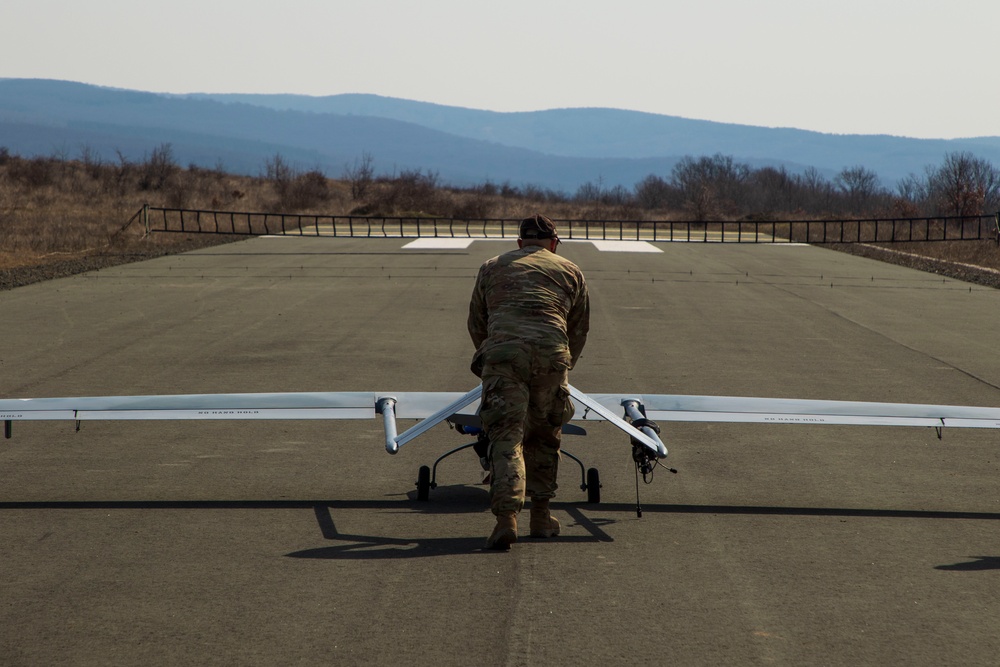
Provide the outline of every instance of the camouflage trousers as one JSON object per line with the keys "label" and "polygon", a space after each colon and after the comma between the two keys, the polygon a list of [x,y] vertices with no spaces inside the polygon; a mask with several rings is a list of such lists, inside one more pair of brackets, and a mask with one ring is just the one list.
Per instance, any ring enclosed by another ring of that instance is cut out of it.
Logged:
{"label": "camouflage trousers", "polygon": [[491,486],[491,508],[494,514],[504,511],[521,511],[527,496],[537,500],[555,497],[562,426],[573,417],[574,407],[569,395],[568,383],[569,353],[565,350],[540,349],[520,343],[503,343],[483,352],[483,392],[480,415],[490,444],[492,481]]}

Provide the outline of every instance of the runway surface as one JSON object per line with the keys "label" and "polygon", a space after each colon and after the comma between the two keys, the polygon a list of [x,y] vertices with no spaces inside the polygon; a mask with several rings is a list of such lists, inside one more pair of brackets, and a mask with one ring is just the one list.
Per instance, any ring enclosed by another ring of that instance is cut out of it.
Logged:
{"label": "runway surface", "polygon": [[[429,502],[414,500],[417,468],[467,440],[441,426],[390,458],[378,422],[138,422],[18,423],[0,448],[0,665],[223,664],[604,665],[608,664],[747,665],[995,665],[1000,651],[1000,432],[950,429],[939,442],[933,429],[676,423],[663,432],[677,476],[660,470],[651,485],[640,484],[643,518],[636,518],[636,482],[627,441],[609,425],[590,426],[587,438],[566,437],[565,447],[602,472],[602,503],[586,504],[577,466],[564,460],[555,512],[565,528],[559,539],[519,541],[509,554],[481,551],[493,520],[472,454],[442,462]],[[0,396],[9,397],[279,391],[463,391],[475,386],[465,322],[474,275],[482,261],[514,245],[490,240],[452,248],[393,239],[260,238],[1,292]],[[719,244],[657,244],[652,252],[625,252],[580,241],[560,248],[584,270],[592,293],[592,335],[571,382],[583,391],[709,394],[1000,406],[1000,292],[814,247]]]}

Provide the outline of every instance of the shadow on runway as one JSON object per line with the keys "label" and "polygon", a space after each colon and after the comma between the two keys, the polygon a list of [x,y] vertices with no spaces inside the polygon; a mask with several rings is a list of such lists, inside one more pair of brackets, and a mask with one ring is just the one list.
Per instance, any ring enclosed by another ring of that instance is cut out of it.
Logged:
{"label": "shadow on runway", "polygon": [[[847,508],[717,505],[648,504],[642,503],[642,512],[647,513],[753,515],[794,516],[819,516],[886,518],[990,520],[1000,520],[1000,512],[978,512],[943,510],[913,510],[870,508]],[[635,512],[636,506],[631,503],[603,503],[599,506],[603,511],[614,512]]]}
{"label": "shadow on runway", "polygon": [[430,502],[417,502],[415,491],[389,496],[385,499],[338,500],[330,499],[259,499],[229,500],[202,499],[198,500],[68,500],[46,501],[0,501],[0,510],[123,510],[140,509],[163,510],[224,510],[229,509],[244,510],[307,509],[321,506],[333,509],[356,510],[370,509],[383,510],[416,511],[431,513],[473,513],[485,511],[488,507],[488,492],[486,487],[457,485],[439,488],[434,492],[442,497],[433,496]]}
{"label": "shadow on runway", "polygon": [[1000,557],[994,556],[969,556],[974,560],[967,562],[963,562],[947,565],[934,566],[936,570],[957,571],[966,571],[964,572],[976,571],[993,570],[1000,569]]}
{"label": "shadow on runway", "polygon": [[[463,554],[474,552],[497,553],[484,549],[485,536],[492,524],[491,518],[486,509],[486,492],[481,489],[471,489],[479,491],[475,512],[484,515],[483,535],[473,537],[423,538],[394,538],[340,533],[336,528],[331,509],[338,509],[339,503],[319,504],[312,507],[324,538],[341,544],[304,550],[287,554],[288,557],[314,559],[378,559],[417,558]],[[610,542],[614,539],[600,527],[614,522],[606,519],[590,519],[577,506],[553,504],[553,510],[566,512],[574,520],[573,527],[579,526],[588,532],[588,536],[571,536],[563,535],[545,542],[575,543],[590,542]],[[457,506],[452,502],[457,497],[466,497],[470,487],[438,487],[447,496],[451,496],[448,504],[436,506],[432,503],[418,502],[408,508],[434,514],[455,512],[444,508]],[[535,542],[530,538],[524,538],[518,542]]]}
{"label": "shadow on runway", "polygon": [[[417,501],[413,491],[394,499],[331,500],[325,499],[273,500],[120,500],[0,501],[0,511],[25,510],[127,510],[131,509],[182,510],[200,509],[211,510],[235,509],[240,510],[303,509],[324,508],[346,510],[376,509],[426,513],[431,514],[484,513],[488,512],[488,493],[485,488],[456,485],[452,487],[439,487],[428,502]],[[802,516],[818,516],[919,519],[1000,520],[1000,513],[951,510],[914,510],[908,509],[717,505],[645,504],[641,505],[644,513]],[[602,503],[598,505],[568,501],[553,503],[553,508],[568,512],[581,522],[588,521],[581,509],[608,514],[634,514],[637,506],[632,503]]]}
{"label": "shadow on runway", "polygon": [[[428,502],[416,501],[414,491],[388,500],[329,500],[313,499],[291,500],[113,500],[0,502],[0,511],[21,510],[264,510],[312,509],[323,539],[338,542],[338,544],[288,553],[288,557],[310,559],[384,559],[433,557],[484,551],[485,536],[492,524],[488,506],[488,491],[482,486],[455,485],[438,487]],[[403,538],[340,533],[336,526],[333,513],[360,510],[378,510],[396,513],[453,514],[482,514],[482,535],[469,537],[422,538]],[[591,519],[579,506],[555,503],[552,507],[569,515],[573,521],[564,527],[582,527],[589,535],[562,536],[544,541],[571,543],[610,542],[614,539],[600,527],[615,522],[608,519]],[[524,541],[530,543],[536,541],[526,537]]]}
{"label": "shadow on runway", "polygon": [[[287,557],[309,559],[383,559],[435,557],[482,551],[488,522],[488,490],[479,486],[455,485],[439,487],[433,491],[430,502],[416,501],[414,491],[389,499],[339,500],[308,499],[294,500],[151,500],[15,501],[0,502],[0,511],[25,510],[249,510],[312,509],[323,539],[341,543],[289,553]],[[483,534],[470,537],[402,538],[341,533],[337,530],[332,511],[381,510],[392,512],[416,512],[438,515],[468,513],[484,515]],[[643,513],[842,517],[918,519],[1000,520],[1000,513],[939,510],[719,505],[642,504]],[[578,543],[613,542],[614,538],[602,528],[619,522],[608,515],[630,515],[635,513],[636,505],[629,503],[604,503],[597,505],[569,502],[555,502],[552,509],[569,515],[574,523],[564,524],[564,528],[582,527],[588,535],[566,535],[536,542]],[[976,571],[1000,569],[1000,557],[970,556],[973,561],[935,566],[935,569],[951,571]],[[536,541],[526,537],[523,542],[530,544]]]}

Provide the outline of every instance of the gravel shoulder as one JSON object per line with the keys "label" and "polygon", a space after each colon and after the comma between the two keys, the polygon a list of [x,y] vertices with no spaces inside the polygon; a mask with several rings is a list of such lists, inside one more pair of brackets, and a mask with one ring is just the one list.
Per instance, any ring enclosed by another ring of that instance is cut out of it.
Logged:
{"label": "gravel shoulder", "polygon": [[30,266],[11,268],[0,268],[0,291],[13,289],[35,283],[61,278],[129,263],[142,261],[168,255],[178,254],[206,247],[223,244],[245,239],[246,237],[211,236],[186,239],[173,239],[170,244],[153,246],[143,249],[129,249],[129,251],[96,253]]}
{"label": "gravel shoulder", "polygon": [[930,257],[867,244],[834,244],[829,248],[842,252],[902,266],[975,284],[996,288],[1000,288],[1000,271],[995,269]]}

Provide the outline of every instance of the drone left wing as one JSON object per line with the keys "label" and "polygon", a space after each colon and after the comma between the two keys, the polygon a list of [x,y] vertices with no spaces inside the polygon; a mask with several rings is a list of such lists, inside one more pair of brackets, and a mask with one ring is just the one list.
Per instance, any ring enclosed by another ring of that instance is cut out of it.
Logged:
{"label": "drone left wing", "polygon": [[[291,419],[373,419],[379,414],[379,402],[390,396],[397,402],[396,416],[406,419],[424,419],[466,395],[458,392],[280,392],[271,393],[192,394],[168,395],[9,399],[0,399],[0,420],[134,420]],[[475,414],[476,402],[454,411]]]}
{"label": "drone left wing", "polygon": [[5,436],[11,438],[12,422],[23,420],[73,420],[77,422],[91,420],[285,420],[318,419],[322,420],[371,419],[382,413],[386,427],[386,447],[393,454],[398,448],[394,418],[424,420],[403,435],[409,440],[441,421],[459,414],[474,416],[478,407],[478,388],[466,394],[447,392],[402,392],[393,394],[374,392],[306,392],[161,395],[14,399],[0,399],[0,418],[5,424]]}
{"label": "drone left wing", "polygon": [[16,420],[151,420],[258,419],[358,419],[373,418],[375,414],[375,401],[372,392],[328,392],[302,393],[193,394],[187,395],[114,396],[62,398],[0,399],[0,419],[7,421]]}

